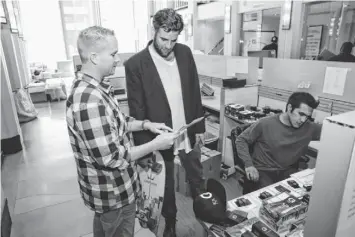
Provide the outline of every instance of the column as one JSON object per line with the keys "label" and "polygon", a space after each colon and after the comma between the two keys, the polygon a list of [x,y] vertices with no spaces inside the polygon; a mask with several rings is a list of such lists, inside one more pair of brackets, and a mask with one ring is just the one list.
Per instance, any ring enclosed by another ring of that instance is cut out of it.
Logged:
{"label": "column", "polygon": [[239,56],[240,52],[240,39],[241,35],[240,35],[242,27],[242,14],[239,14],[239,2],[237,1],[230,1],[226,2],[226,7],[227,5],[231,6],[231,33],[225,33],[224,36],[224,55],[233,56]]}
{"label": "column", "polygon": [[153,32],[152,18],[155,12],[154,11],[154,1],[150,0],[147,0],[147,4],[148,8],[147,15],[148,20],[147,23],[147,35],[148,41],[152,39],[153,39],[154,35],[153,34],[154,30]]}
{"label": "column", "polygon": [[[197,1],[193,0],[189,0],[188,3],[188,9],[187,14],[192,14],[192,36],[189,36],[187,43],[187,44],[191,49],[192,51],[195,50],[195,45],[196,47],[198,38],[194,36],[197,34],[198,24],[198,10]],[[186,25],[186,29],[184,30],[188,31],[188,25]]]}
{"label": "column", "polygon": [[[15,104],[12,91],[13,90],[10,83],[10,78],[11,74],[9,73],[5,57],[1,57],[1,102],[2,100],[1,107],[1,143],[4,154],[11,154],[16,152],[22,149],[22,135],[17,114],[17,110]],[[3,46],[1,46],[1,54],[4,54]]]}
{"label": "column", "polygon": [[22,87],[26,86],[27,85],[25,71],[25,66],[23,60],[23,56],[21,52],[21,48],[20,44],[22,43],[20,37],[19,39],[18,34],[12,34],[14,45],[14,47],[16,55],[18,65],[18,69],[21,83]]}
{"label": "column", "polygon": [[278,54],[278,58],[290,58],[299,59],[301,51],[301,41],[303,28],[304,24],[303,25],[304,15],[304,5],[302,1],[292,1],[292,9],[291,22],[291,26],[289,30],[282,30],[282,17],[284,13],[284,8],[281,9],[280,28],[279,33]]}
{"label": "column", "polygon": [[3,47],[4,55],[6,59],[6,63],[8,71],[9,71],[10,79],[11,86],[12,90],[18,89],[23,87],[21,80],[20,72],[19,68],[18,59],[16,54],[14,38],[18,36],[13,34],[12,34],[10,30],[9,24],[6,24],[1,27],[3,27],[1,31],[1,40]]}
{"label": "column", "polygon": [[23,62],[24,68],[24,72],[26,81],[26,85],[30,83],[32,78],[31,77],[30,65],[29,65],[27,52],[26,41],[22,38],[20,38],[19,41],[20,41],[21,57]]}

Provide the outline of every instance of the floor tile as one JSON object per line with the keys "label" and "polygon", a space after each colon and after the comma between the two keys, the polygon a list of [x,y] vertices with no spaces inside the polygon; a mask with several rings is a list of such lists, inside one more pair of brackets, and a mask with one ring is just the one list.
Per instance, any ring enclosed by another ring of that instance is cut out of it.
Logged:
{"label": "floor tile", "polygon": [[28,181],[23,181],[19,182],[18,186],[17,199],[19,199],[32,196],[41,195],[60,195],[58,194],[65,195],[75,194],[79,193],[79,186],[76,177],[60,181],[38,180],[36,182]]}
{"label": "floor tile", "polygon": [[93,233],[91,233],[87,234],[80,237],[93,237]]}
{"label": "floor tile", "polygon": [[68,195],[40,195],[32,196],[16,200],[15,211],[14,210],[15,215],[20,214],[21,214],[41,208],[46,208],[44,207],[52,206],[57,204],[64,203],[71,200],[77,199],[81,198],[79,193],[76,194]]}
{"label": "floor tile", "polygon": [[93,213],[84,205],[82,200],[79,198],[77,199],[49,207],[37,209],[33,211],[22,214],[16,215],[13,221],[14,231],[14,237],[78,237],[91,232],[92,230]]}
{"label": "floor tile", "polygon": [[61,159],[63,160],[52,161],[48,161],[47,165],[42,165],[39,163],[29,164],[25,164],[20,168],[21,172],[19,176],[19,181],[30,180],[36,181],[37,180],[56,180],[54,181],[65,180],[77,176],[76,164],[74,159]]}

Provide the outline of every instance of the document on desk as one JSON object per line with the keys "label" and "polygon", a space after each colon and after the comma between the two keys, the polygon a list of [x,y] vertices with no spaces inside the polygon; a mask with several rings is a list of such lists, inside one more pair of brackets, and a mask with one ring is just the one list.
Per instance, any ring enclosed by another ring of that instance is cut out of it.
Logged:
{"label": "document on desk", "polygon": [[348,68],[328,67],[326,69],[324,84],[323,89],[323,93],[325,93],[342,96],[344,93],[345,86],[348,69]]}

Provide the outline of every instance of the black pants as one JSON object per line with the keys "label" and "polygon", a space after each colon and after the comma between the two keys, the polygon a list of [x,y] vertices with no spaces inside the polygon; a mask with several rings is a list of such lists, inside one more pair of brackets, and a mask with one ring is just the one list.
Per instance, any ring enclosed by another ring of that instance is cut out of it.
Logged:
{"label": "black pants", "polygon": [[259,180],[256,182],[249,180],[245,177],[244,180],[243,191],[243,195],[247,194],[270,185],[281,181],[287,178],[292,174],[298,171],[297,170],[296,168],[290,168],[285,170],[279,171],[266,171],[258,170],[259,174]]}
{"label": "black pants", "polygon": [[[204,185],[203,170],[201,162],[201,152],[200,148],[197,144],[190,153],[186,154],[185,151],[180,151],[179,154],[181,164],[184,168],[186,172],[187,178],[190,185],[192,198],[196,197],[199,194],[204,191]],[[165,160],[166,175],[165,188],[164,198],[162,210],[162,215],[167,219],[176,219],[177,210],[176,203],[175,191],[174,168],[174,160]]]}

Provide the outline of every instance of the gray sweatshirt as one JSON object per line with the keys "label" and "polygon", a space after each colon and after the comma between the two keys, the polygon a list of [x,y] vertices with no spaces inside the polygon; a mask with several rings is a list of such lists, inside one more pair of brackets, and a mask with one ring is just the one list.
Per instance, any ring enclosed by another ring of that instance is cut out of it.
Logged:
{"label": "gray sweatshirt", "polygon": [[[236,146],[238,155],[244,162],[246,167],[253,166],[260,170],[281,170],[286,169],[297,162],[306,152],[310,141],[320,139],[322,125],[308,121],[301,127],[297,129],[283,124],[279,119],[279,115],[274,116],[266,117],[253,124],[242,133],[236,140]],[[252,147],[252,155],[249,151],[249,146]]]}

